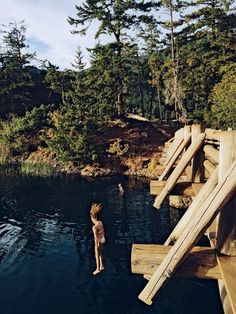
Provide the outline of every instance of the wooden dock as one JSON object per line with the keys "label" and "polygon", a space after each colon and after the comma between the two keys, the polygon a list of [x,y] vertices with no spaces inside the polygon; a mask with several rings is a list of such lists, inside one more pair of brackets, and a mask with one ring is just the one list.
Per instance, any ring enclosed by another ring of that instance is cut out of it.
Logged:
{"label": "wooden dock", "polygon": [[[163,171],[157,180],[151,180],[150,190],[151,194],[156,195],[154,205],[157,209],[161,207],[164,200],[171,195],[187,196],[192,197],[192,202],[175,228],[166,240],[165,245],[148,245],[134,244],[132,248],[131,261],[132,272],[144,275],[148,282],[138,298],[147,304],[152,304],[154,297],[174,275],[218,280],[220,297],[226,314],[236,314],[236,194],[236,131],[224,131],[208,129],[202,130],[200,124],[190,126],[186,126],[175,133],[175,137],[165,144],[166,153],[161,160],[162,164],[157,172]],[[207,232],[212,247],[196,247],[196,242]]]}

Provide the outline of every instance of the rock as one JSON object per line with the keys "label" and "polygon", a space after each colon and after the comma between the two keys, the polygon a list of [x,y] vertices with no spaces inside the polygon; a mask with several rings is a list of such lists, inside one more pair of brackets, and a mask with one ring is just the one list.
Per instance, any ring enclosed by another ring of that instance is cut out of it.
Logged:
{"label": "rock", "polygon": [[87,165],[82,169],[80,173],[82,176],[91,177],[98,177],[111,175],[112,173],[111,169],[107,168],[102,168],[97,165]]}

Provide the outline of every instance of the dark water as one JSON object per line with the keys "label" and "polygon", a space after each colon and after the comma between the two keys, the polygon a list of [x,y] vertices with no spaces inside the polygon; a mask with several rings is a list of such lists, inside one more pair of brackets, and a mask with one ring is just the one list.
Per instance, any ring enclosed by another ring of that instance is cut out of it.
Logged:
{"label": "dark water", "polygon": [[[88,181],[73,177],[51,178],[52,179],[26,177],[0,176],[0,314],[7,314],[110,314],[141,314],[146,313],[173,314],[222,313],[221,306],[216,291],[216,283],[212,281],[185,279],[172,279],[169,283],[159,294],[152,306],[147,306],[137,299],[138,295],[145,285],[146,281],[139,275],[130,274],[130,255],[132,243],[162,243],[170,232],[171,228],[169,213],[167,206],[158,211],[152,207],[153,199],[149,194],[148,184],[140,181],[117,178]],[[88,211],[89,206],[93,201],[100,202],[104,205],[102,218],[105,225],[107,242],[104,249],[105,261],[105,272],[93,277],[92,272],[95,268],[93,241]],[[123,196],[119,195],[117,187],[118,182],[122,182],[125,192]]]}

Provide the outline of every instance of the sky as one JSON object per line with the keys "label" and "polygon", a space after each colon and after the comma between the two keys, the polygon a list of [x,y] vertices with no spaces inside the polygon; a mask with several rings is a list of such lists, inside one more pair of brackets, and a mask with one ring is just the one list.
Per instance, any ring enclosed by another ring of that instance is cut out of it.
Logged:
{"label": "sky", "polygon": [[86,37],[71,34],[72,27],[67,21],[68,16],[75,17],[76,13],[75,4],[80,5],[83,0],[0,0],[0,24],[8,25],[11,22],[19,22],[25,20],[27,44],[30,46],[30,51],[36,51],[38,59],[43,60],[47,59],[52,63],[59,66],[60,69],[71,68],[71,63],[74,61],[77,48],[80,45],[84,57],[84,61],[87,65],[89,62],[89,55],[85,47],[94,47],[94,42],[93,38],[94,32],[94,27],[90,29]]}

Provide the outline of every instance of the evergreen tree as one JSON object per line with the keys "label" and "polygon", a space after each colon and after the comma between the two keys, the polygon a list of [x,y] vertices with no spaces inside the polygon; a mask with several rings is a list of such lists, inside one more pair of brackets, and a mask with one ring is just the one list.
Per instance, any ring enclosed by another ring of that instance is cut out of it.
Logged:
{"label": "evergreen tree", "polygon": [[141,23],[147,23],[151,18],[151,16],[147,14],[150,13],[152,7],[157,6],[159,4],[152,1],[134,1],[112,0],[106,1],[102,0],[98,1],[88,0],[80,6],[76,6],[77,18],[69,18],[69,23],[80,28],[75,33],[85,34],[91,23],[95,20],[100,23],[98,30],[95,37],[98,38],[101,34],[113,35],[115,40],[113,53],[115,54],[116,66],[115,78],[116,84],[116,98],[115,102],[117,115],[121,115],[125,111],[124,104],[124,97],[125,89],[123,71],[124,73],[122,51],[124,46],[122,37],[124,36],[124,32]]}
{"label": "evergreen tree", "polygon": [[33,84],[30,74],[27,69],[27,66],[34,57],[36,55],[25,51],[28,47],[26,43],[26,39],[25,35],[26,29],[23,22],[17,23],[10,23],[7,29],[3,31],[2,48],[0,56],[0,115],[3,116],[10,112],[13,112],[21,114],[30,107],[31,99],[30,90]]}

